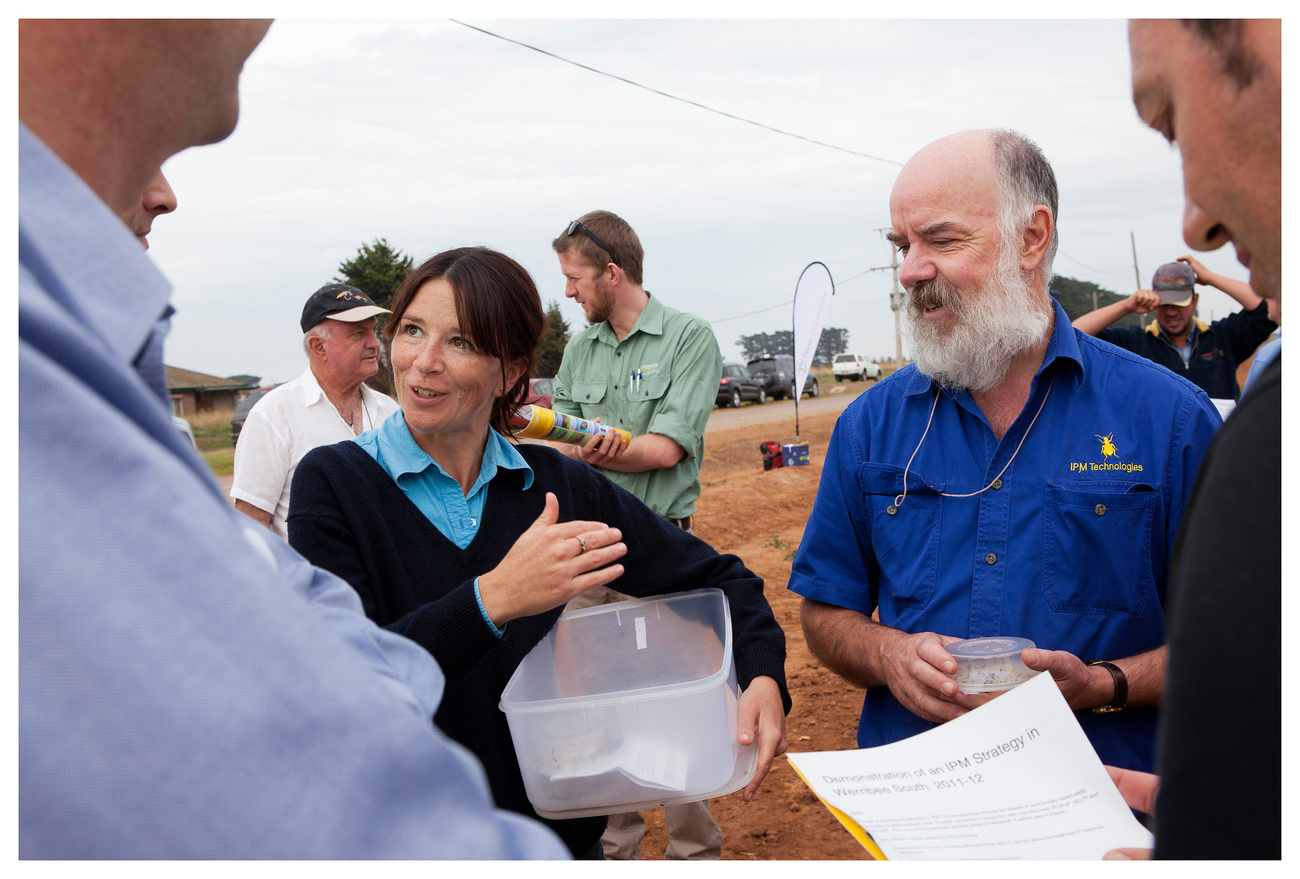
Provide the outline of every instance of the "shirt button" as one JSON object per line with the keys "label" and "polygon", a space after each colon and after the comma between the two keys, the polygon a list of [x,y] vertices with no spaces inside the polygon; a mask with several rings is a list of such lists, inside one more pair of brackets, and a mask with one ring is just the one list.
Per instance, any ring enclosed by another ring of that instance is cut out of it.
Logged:
{"label": "shirt button", "polygon": [[990,553],[986,555],[985,561],[989,566],[996,564],[997,560],[997,555]]}
{"label": "shirt button", "polygon": [[897,507],[891,504],[887,508],[887,514],[891,516],[896,515],[897,511]]}
{"label": "shirt button", "polygon": [[1106,512],[1106,507],[1102,504],[1097,504],[1094,510],[1097,516],[1104,516]]}
{"label": "shirt button", "polygon": [[618,390],[618,386],[616,384],[614,387],[614,390]]}
{"label": "shirt button", "polygon": [[617,357],[621,357],[623,352],[619,351],[615,353]]}
{"label": "shirt button", "polygon": [[996,490],[1000,489],[1003,485],[1002,480],[999,478],[994,480],[992,484],[992,488]]}

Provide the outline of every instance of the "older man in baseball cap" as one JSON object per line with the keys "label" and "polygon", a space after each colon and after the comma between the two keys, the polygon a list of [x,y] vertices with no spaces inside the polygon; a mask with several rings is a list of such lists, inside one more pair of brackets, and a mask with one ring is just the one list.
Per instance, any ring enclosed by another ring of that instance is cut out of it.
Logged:
{"label": "older man in baseball cap", "polygon": [[[1214,274],[1189,255],[1160,266],[1154,273],[1151,290],[1137,290],[1132,296],[1078,317],[1072,326],[1160,364],[1197,385],[1220,404],[1220,410],[1228,409],[1241,395],[1236,376],[1238,365],[1247,359],[1276,329],[1276,306],[1253,291],[1249,283]],[[1196,283],[1215,287],[1242,304],[1242,310],[1208,324],[1195,317],[1200,294],[1195,293]],[[1156,319],[1144,327],[1112,327],[1113,323],[1128,315],[1153,313]]]}
{"label": "older man in baseball cap", "polygon": [[376,427],[400,407],[392,399],[364,385],[365,380],[378,373],[381,348],[376,332],[378,315],[390,313],[356,287],[337,283],[323,286],[306,300],[300,321],[308,366],[301,376],[270,391],[250,410],[237,440],[231,494],[237,508],[287,539],[287,518],[293,474],[298,462],[312,448],[346,440]]}

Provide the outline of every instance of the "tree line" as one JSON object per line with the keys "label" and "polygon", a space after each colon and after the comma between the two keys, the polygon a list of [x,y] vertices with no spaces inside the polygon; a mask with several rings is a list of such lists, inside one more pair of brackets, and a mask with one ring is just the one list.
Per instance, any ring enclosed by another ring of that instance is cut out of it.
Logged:
{"label": "tree line", "polygon": [[[792,330],[781,330],[770,333],[763,333],[741,336],[736,343],[741,350],[744,360],[750,361],[769,356],[794,356],[794,338]],[[828,327],[823,329],[813,358],[814,363],[828,364],[837,355],[848,351],[850,334],[846,328]]]}

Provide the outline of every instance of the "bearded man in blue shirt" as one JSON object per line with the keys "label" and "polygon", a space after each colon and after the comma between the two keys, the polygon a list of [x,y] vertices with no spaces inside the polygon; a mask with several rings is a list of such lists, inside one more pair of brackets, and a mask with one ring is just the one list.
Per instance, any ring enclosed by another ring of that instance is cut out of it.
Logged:
{"label": "bearded man in blue shirt", "polygon": [[1104,762],[1126,768],[1149,769],[1154,761],[1156,719],[1166,663],[1164,597],[1170,554],[1199,464],[1221,419],[1202,390],[1146,360],[1074,330],[1048,290],[1057,243],[1057,188],[1053,171],[1036,144],[1011,131],[972,131],[949,136],[922,149],[903,167],[891,194],[892,241],[904,255],[900,278],[908,292],[906,316],[917,361],[874,386],[843,412],[831,440],[815,505],[793,567],[790,589],[803,596],[803,630],[813,653],[852,684],[867,688],[857,739],[863,748],[895,741],[960,716],[993,696],[959,694],[948,643],[981,636],[1021,636],[1037,643],[1022,656],[1028,667],[1051,674]]}

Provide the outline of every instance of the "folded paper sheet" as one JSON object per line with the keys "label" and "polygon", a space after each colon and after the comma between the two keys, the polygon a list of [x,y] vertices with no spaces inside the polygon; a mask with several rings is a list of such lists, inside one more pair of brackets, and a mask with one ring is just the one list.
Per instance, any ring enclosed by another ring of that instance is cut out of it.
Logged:
{"label": "folded paper sheet", "polygon": [[795,769],[852,834],[878,859],[1100,859],[1109,849],[1125,847],[1151,848],[1152,835],[1133,817],[1051,677],[1043,673],[961,717],[916,736],[884,746],[858,750],[786,754]]}

